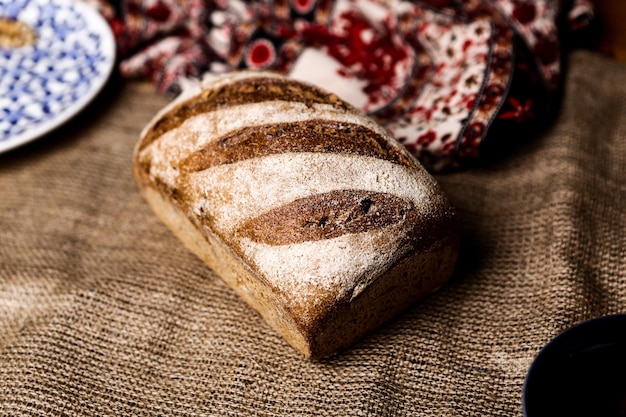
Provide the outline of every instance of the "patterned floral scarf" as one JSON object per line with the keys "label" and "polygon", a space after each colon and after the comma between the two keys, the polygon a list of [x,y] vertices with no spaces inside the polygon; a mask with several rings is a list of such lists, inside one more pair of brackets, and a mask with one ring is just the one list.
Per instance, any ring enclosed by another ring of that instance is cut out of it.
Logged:
{"label": "patterned floral scarf", "polygon": [[121,58],[120,69],[123,76],[148,78],[161,93],[173,96],[179,93],[184,79],[248,68],[277,71],[328,89],[367,113],[385,127],[433,172],[467,165],[494,149],[505,148],[517,138],[544,124],[557,109],[562,73],[562,46],[565,33],[586,23],[591,17],[592,8],[587,0],[329,0],[123,0],[100,3],[100,9],[114,29]]}

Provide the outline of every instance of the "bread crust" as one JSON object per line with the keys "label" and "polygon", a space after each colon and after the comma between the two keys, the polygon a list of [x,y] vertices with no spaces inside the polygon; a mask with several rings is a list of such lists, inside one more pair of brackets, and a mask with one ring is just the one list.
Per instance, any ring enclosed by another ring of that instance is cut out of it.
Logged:
{"label": "bread crust", "polygon": [[[273,74],[239,73],[219,80],[161,112],[143,132],[134,154],[134,175],[141,192],[154,212],[193,253],[209,266],[298,351],[308,358],[326,357],[345,349],[443,285],[453,272],[459,246],[457,216],[435,181],[407,151],[372,121],[330,93]],[[253,94],[260,84],[262,92],[258,97]],[[246,91],[238,97],[234,91]]]}

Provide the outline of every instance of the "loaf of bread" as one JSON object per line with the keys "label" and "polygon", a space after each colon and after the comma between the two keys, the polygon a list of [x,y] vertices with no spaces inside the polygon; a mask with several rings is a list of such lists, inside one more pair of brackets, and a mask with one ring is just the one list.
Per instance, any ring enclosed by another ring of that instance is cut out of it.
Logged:
{"label": "loaf of bread", "polygon": [[219,275],[304,357],[320,358],[339,352],[443,285],[453,271],[459,245],[456,215],[436,182],[414,158],[381,127],[336,96],[313,86],[271,73],[247,71],[231,73],[189,89],[159,113],[143,131],[134,153],[134,173],[140,191],[156,214],[186,246]]}

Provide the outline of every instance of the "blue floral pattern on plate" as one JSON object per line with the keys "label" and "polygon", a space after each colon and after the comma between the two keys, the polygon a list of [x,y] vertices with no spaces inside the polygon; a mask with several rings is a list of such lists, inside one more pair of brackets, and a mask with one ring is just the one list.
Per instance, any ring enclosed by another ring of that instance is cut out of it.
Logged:
{"label": "blue floral pattern on plate", "polygon": [[36,40],[33,45],[12,48],[0,47],[0,151],[8,150],[39,137],[68,120],[88,104],[103,87],[112,70],[115,58],[115,43],[109,26],[96,10],[86,4],[72,0],[0,0],[0,17],[25,23],[36,33]]}

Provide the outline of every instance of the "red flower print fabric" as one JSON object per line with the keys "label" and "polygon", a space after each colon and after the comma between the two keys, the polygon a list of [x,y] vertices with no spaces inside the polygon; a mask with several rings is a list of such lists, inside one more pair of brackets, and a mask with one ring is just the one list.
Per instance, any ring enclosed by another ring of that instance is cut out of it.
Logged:
{"label": "red flower print fabric", "polygon": [[276,71],[330,90],[374,118],[433,172],[456,168],[478,160],[493,148],[504,147],[518,135],[544,123],[557,107],[561,75],[561,37],[564,30],[582,25],[591,17],[592,9],[587,0],[420,0],[251,0],[123,0],[100,3],[100,9],[113,27],[121,58],[120,71],[126,77],[143,77],[152,81],[161,93],[174,96],[180,92],[185,78],[195,78],[247,68]]}

